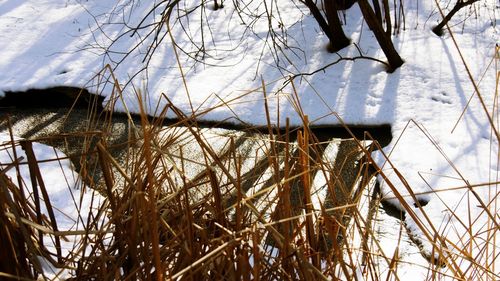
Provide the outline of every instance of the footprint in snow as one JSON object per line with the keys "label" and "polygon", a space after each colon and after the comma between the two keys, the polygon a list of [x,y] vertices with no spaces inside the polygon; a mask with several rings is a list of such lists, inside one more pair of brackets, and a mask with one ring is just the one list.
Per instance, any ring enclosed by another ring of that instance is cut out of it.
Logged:
{"label": "footprint in snow", "polygon": [[441,92],[439,93],[433,94],[431,97],[432,100],[435,101],[440,102],[444,104],[452,104],[452,100],[450,96],[445,92]]}

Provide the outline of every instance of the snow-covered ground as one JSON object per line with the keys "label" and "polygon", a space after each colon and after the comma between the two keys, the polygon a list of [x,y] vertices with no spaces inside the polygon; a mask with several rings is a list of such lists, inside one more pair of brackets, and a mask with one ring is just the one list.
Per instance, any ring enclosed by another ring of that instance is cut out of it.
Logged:
{"label": "snow-covered ground", "polygon": [[[498,197],[499,167],[497,72],[498,54],[497,45],[499,8],[497,0],[483,0],[459,12],[449,24],[454,36],[446,31],[443,37],[435,36],[430,29],[441,19],[436,2],[447,12],[454,1],[404,1],[405,23],[392,41],[406,63],[393,73],[387,73],[380,62],[364,58],[343,60],[311,75],[299,75],[313,72],[340,59],[363,56],[386,60],[371,31],[364,24],[357,4],[347,11],[344,29],[354,44],[336,54],[326,52],[327,40],[303,4],[293,1],[279,1],[279,14],[275,1],[269,1],[267,8],[273,17],[268,23],[261,0],[250,2],[249,6],[239,6],[247,13],[263,13],[261,17],[239,16],[234,13],[234,3],[226,0],[224,9],[198,9],[180,20],[172,20],[170,24],[175,45],[163,26],[160,33],[147,36],[151,29],[147,24],[160,19],[162,6],[150,15],[136,34],[130,29],[138,26],[155,1],[0,0],[0,93],[64,85],[83,87],[111,98],[112,83],[103,84],[109,77],[109,71],[101,72],[108,63],[122,88],[125,104],[118,103],[116,109],[138,111],[135,87],[146,98],[148,110],[152,115],[158,103],[165,105],[164,95],[187,114],[200,113],[202,119],[265,124],[264,100],[267,96],[273,124],[282,125],[287,117],[294,126],[302,122],[296,111],[297,98],[303,111],[315,125],[340,124],[334,112],[347,124],[357,125],[392,124],[393,142],[382,151],[390,158],[391,166],[381,152],[375,152],[373,156],[396,189],[404,195],[409,193],[407,187],[429,202],[423,209],[428,217],[415,207],[415,217],[406,216],[407,227],[416,229],[418,224],[436,226],[428,233],[444,233],[450,250],[469,249],[471,241],[494,241],[486,230],[496,226],[500,206]],[[194,8],[199,1],[180,1],[181,13]],[[389,201],[395,194],[384,180],[381,189]],[[155,42],[161,42],[150,57],[148,47]],[[200,47],[204,41],[205,58],[192,43]],[[409,269],[407,276],[421,278]],[[289,77],[294,76],[295,96]],[[431,244],[424,243],[426,251],[432,252]],[[283,42],[273,46],[272,37]],[[409,204],[413,206],[415,200],[406,195]],[[262,80],[266,85],[266,97],[262,90]],[[268,33],[270,24],[277,33]],[[487,208],[493,217],[484,214]]]}

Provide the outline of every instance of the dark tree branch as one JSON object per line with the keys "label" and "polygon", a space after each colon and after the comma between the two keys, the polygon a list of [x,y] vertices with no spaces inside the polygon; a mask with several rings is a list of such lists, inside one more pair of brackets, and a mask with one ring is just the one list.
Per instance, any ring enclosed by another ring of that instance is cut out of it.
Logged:
{"label": "dark tree branch", "polygon": [[466,6],[471,5],[480,0],[470,0],[466,1],[462,0],[457,0],[457,1],[455,5],[452,9],[442,20],[439,24],[432,29],[433,33],[434,33],[439,36],[443,36],[443,28],[459,10]]}
{"label": "dark tree branch", "polygon": [[298,77],[312,76],[313,75],[320,72],[324,72],[330,67],[339,63],[343,61],[354,61],[362,59],[374,61],[382,64],[388,68],[389,69],[390,69],[390,65],[388,63],[378,59],[371,57],[366,56],[362,54],[359,48],[356,44],[354,44],[358,50],[360,54],[359,56],[351,57],[341,57],[340,54],[338,59],[330,63],[329,63],[322,67],[311,72],[304,73],[300,73],[290,76],[290,77],[284,84],[285,87],[291,80],[293,80]]}

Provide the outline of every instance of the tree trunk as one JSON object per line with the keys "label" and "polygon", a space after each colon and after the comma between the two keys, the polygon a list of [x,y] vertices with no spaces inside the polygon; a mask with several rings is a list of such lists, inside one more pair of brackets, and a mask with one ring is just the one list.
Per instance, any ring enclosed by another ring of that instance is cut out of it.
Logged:
{"label": "tree trunk", "polygon": [[338,9],[341,10],[346,10],[352,7],[357,0],[332,0],[335,1]]}
{"label": "tree trunk", "polygon": [[327,22],[324,18],[320,11],[312,0],[304,0],[304,3],[309,9],[315,19],[325,34],[329,39],[331,42],[334,38],[333,35],[329,27]]}
{"label": "tree trunk", "polygon": [[338,12],[339,10],[337,5],[336,0],[326,0],[324,1],[326,17],[328,21],[328,26],[332,34],[332,38],[330,38],[330,42],[329,51],[332,52],[336,52],[346,47],[350,44],[350,39],[346,37],[346,36],[342,28],[340,20],[338,16]]}
{"label": "tree trunk", "polygon": [[464,7],[472,4],[478,1],[479,0],[468,0],[470,1],[457,0],[457,1],[455,5],[452,9],[443,19],[439,24],[432,29],[433,33],[434,33],[439,36],[443,36],[443,28],[460,9]]}
{"label": "tree trunk", "polygon": [[389,72],[393,71],[402,65],[404,62],[395,49],[390,37],[384,31],[381,24],[377,19],[375,14],[367,0],[358,0],[358,3],[364,18],[369,28],[371,29],[388,60],[390,67]]}
{"label": "tree trunk", "polygon": [[372,0],[373,6],[377,20],[379,21],[381,25],[383,24],[382,19],[382,15],[380,6],[379,1],[380,0]]}
{"label": "tree trunk", "polygon": [[214,0],[214,10],[219,10],[217,9],[223,8],[223,4],[222,0],[221,1],[220,5],[218,1],[219,0]]}
{"label": "tree trunk", "polygon": [[386,24],[386,32],[387,36],[391,36],[392,30],[392,26],[390,14],[390,9],[388,0],[383,0],[383,5],[385,18]]}

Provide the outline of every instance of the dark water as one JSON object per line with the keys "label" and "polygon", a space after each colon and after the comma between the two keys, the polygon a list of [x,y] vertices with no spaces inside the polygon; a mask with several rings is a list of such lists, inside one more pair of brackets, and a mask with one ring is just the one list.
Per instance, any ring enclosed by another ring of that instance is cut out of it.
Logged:
{"label": "dark water", "polygon": [[[0,100],[0,113],[15,113],[23,109],[38,109],[42,110],[51,109],[57,109],[58,111],[71,108],[84,109],[92,108],[98,112],[102,113],[103,109],[102,105],[104,97],[90,93],[82,89],[71,87],[55,87],[46,89],[34,89],[23,92],[7,92],[5,97]],[[355,137],[361,140],[369,139],[368,134],[378,141],[381,147],[386,146],[392,139],[390,124],[362,126],[364,125],[352,125],[346,124],[350,131],[341,126],[335,125],[310,126],[312,132],[320,142],[329,140],[334,138],[347,139]],[[202,128],[219,128],[267,134],[269,130],[267,126],[253,126],[217,121],[197,121],[197,125]],[[298,131],[301,127],[291,127],[289,137],[291,141],[296,140]],[[162,119],[161,124],[165,126],[179,123],[179,119]],[[285,135],[285,128],[274,128],[272,133]],[[113,113],[114,118],[125,117],[124,113]],[[140,116],[132,114],[133,119],[140,122]]]}

